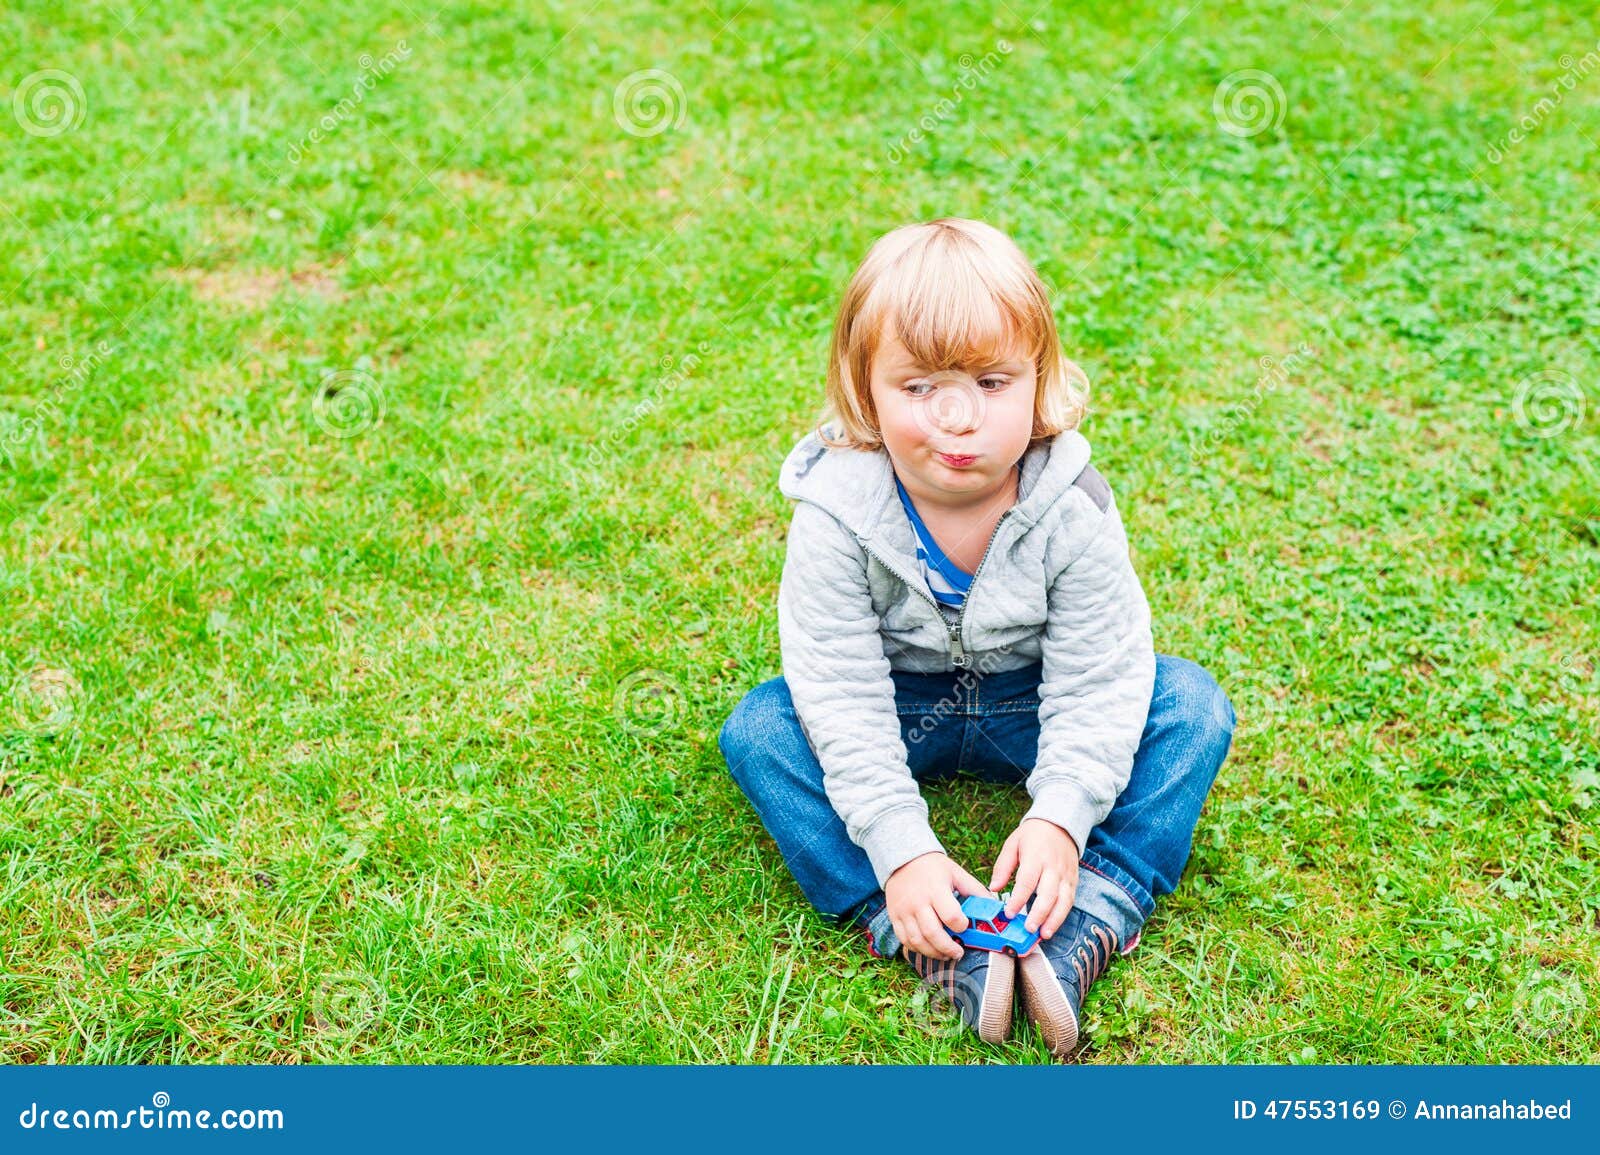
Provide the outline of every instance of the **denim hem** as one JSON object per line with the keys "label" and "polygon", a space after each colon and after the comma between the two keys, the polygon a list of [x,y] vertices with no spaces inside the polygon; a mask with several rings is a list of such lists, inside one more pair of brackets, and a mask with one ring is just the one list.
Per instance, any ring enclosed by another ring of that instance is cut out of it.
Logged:
{"label": "denim hem", "polygon": [[1073,905],[1108,925],[1116,935],[1119,945],[1119,953],[1126,955],[1138,944],[1141,931],[1148,915],[1134,899],[1129,891],[1087,863],[1080,863],[1079,882]]}
{"label": "denim hem", "polygon": [[1080,876],[1080,883],[1074,901],[1075,908],[1106,924],[1116,936],[1119,949],[1125,952],[1126,944],[1135,941],[1143,925],[1143,920],[1124,893],[1118,888],[1091,871],[1083,871]]}
{"label": "denim hem", "polygon": [[1154,912],[1154,899],[1137,880],[1092,848],[1084,852],[1080,859],[1080,866],[1091,871],[1123,891],[1126,899],[1132,903],[1142,919],[1148,919]]}

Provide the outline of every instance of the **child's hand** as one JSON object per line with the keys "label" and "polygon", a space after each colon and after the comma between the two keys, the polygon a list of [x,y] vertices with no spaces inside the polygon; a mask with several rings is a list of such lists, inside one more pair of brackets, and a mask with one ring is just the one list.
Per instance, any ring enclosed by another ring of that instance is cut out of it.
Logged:
{"label": "child's hand", "polygon": [[1008,838],[993,869],[991,887],[1000,891],[1015,869],[1017,882],[1004,910],[1008,918],[1013,916],[1026,905],[1030,895],[1037,895],[1025,925],[1029,931],[1040,930],[1042,938],[1050,938],[1065,920],[1072,907],[1078,881],[1079,850],[1071,836],[1060,827],[1045,819],[1033,818],[1024,820]]}
{"label": "child's hand", "polygon": [[885,886],[886,905],[896,936],[902,945],[926,956],[959,960],[965,948],[942,929],[958,932],[966,930],[969,922],[951,890],[959,890],[962,894],[997,897],[975,878],[941,852],[931,852],[919,856],[901,866],[890,875]]}

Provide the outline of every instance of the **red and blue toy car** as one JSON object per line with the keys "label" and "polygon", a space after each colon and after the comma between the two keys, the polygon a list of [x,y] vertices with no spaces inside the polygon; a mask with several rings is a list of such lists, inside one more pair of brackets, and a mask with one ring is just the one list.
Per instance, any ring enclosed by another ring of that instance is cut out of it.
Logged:
{"label": "red and blue toy car", "polygon": [[1020,911],[1008,920],[1004,913],[1005,901],[977,895],[962,896],[961,906],[970,923],[965,932],[948,932],[964,945],[1019,957],[1027,954],[1039,941],[1039,932],[1026,930],[1026,910]]}

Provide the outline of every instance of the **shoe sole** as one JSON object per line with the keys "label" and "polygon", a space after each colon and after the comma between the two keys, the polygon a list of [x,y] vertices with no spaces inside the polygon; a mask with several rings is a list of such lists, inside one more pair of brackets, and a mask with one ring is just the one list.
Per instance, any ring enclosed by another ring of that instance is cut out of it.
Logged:
{"label": "shoe sole", "polygon": [[1079,1024],[1068,999],[1043,950],[1037,947],[1019,960],[1025,1008],[1031,1021],[1038,1027],[1052,1053],[1058,1057],[1067,1058],[1077,1047],[1079,1039]]}
{"label": "shoe sole", "polygon": [[1004,1043],[1009,1035],[1012,1023],[1015,968],[1016,959],[1002,953],[995,953],[990,961],[984,995],[979,1011],[978,1036],[985,1042],[996,1045]]}

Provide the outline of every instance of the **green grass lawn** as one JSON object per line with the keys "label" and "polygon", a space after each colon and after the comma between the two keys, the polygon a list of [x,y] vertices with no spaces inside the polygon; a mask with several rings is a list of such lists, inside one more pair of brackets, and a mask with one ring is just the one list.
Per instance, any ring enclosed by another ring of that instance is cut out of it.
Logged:
{"label": "green grass lawn", "polygon": [[[1162,651],[1201,661],[1231,692],[1241,719],[1180,888],[1090,995],[1088,1062],[1564,1062],[1600,1060],[1600,610],[1600,54],[1600,27],[1582,6],[1517,0],[1066,5],[816,6],[794,3],[477,5],[383,0],[346,15],[296,3],[22,5],[0,14],[0,352],[0,1058],[12,1062],[1044,1062],[1050,1056],[1031,1028],[991,1050],[924,1003],[910,968],[877,962],[811,911],[721,760],[715,734],[743,692],[780,671],[774,607],[788,515],[777,466],[818,409],[828,330],[843,282],[876,235],[918,218],[973,215],[1012,232],[1056,291],[1064,344],[1094,382],[1086,433],[1121,505]],[[1028,799],[966,781],[929,789],[935,826],[960,861],[983,874]]]}

